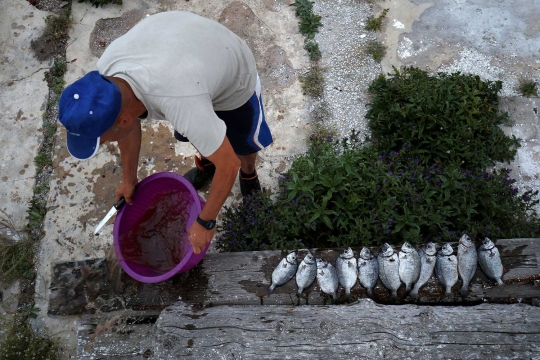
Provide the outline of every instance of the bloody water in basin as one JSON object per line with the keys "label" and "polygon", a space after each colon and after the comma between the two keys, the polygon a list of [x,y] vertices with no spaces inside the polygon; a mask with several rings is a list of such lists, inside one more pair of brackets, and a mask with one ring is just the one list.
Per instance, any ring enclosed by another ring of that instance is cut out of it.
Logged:
{"label": "bloody water in basin", "polygon": [[120,236],[119,241],[121,245],[124,259],[163,274],[168,272],[181,262],[186,253],[187,246],[191,246],[187,239],[187,230],[185,226],[189,219],[190,209],[193,199],[186,196],[184,191],[171,190],[161,193],[154,197],[153,202],[131,229]]}

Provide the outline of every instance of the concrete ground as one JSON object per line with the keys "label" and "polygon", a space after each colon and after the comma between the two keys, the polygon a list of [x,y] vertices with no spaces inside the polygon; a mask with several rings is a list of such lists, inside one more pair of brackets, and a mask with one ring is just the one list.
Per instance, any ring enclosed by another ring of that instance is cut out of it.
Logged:
{"label": "concrete ground", "polygon": [[[326,120],[344,134],[354,127],[366,131],[365,118],[366,86],[380,72],[391,72],[391,66],[413,65],[433,71],[458,71],[476,73],[487,79],[505,81],[503,107],[510,112],[514,125],[504,130],[525,140],[512,167],[522,188],[540,188],[540,151],[539,98],[524,99],[514,91],[519,77],[531,78],[540,83],[540,27],[537,20],[540,13],[540,1],[443,0],[439,1],[406,0],[378,1],[372,6],[360,0],[319,0],[315,2],[315,12],[321,14],[323,26],[316,38],[321,48],[327,81],[323,98],[310,100],[302,94],[298,76],[310,66],[290,0],[216,0],[210,1],[132,0],[121,5],[108,5],[98,8],[74,1],[71,6],[73,19],[66,55],[68,70],[65,79],[68,84],[94,69],[98,57],[109,43],[143,17],[162,11],[187,10],[218,21],[245,39],[254,52],[262,82],[266,113],[275,141],[258,159],[258,170],[263,186],[275,189],[279,172],[286,170],[295,156],[305,152],[311,114],[323,105],[328,109]],[[37,61],[29,50],[30,41],[41,34],[47,12],[38,10],[24,0],[0,0],[0,118],[2,147],[0,151],[0,209],[8,213],[18,226],[23,227],[35,180],[34,158],[41,143],[42,112],[48,99],[48,90],[43,75],[52,63]],[[41,243],[38,259],[36,302],[40,310],[39,323],[63,334],[62,338],[71,350],[75,348],[78,317],[47,317],[48,294],[53,263],[103,257],[112,242],[112,220],[97,238],[92,236],[93,229],[113,204],[116,185],[121,178],[118,149],[114,144],[103,148],[95,158],[82,162],[69,157],[65,145],[65,131],[60,128],[56,135],[49,205],[58,207],[48,213],[44,223],[46,234]],[[193,166],[194,147],[176,142],[168,122],[144,121],[139,180],[158,171],[173,171],[182,174]],[[380,66],[362,52],[363,42],[377,37],[388,46],[388,52]],[[367,16],[380,12],[384,8],[390,8],[382,32],[377,34],[363,30]],[[239,189],[236,183],[226,204],[234,204],[240,201]]]}

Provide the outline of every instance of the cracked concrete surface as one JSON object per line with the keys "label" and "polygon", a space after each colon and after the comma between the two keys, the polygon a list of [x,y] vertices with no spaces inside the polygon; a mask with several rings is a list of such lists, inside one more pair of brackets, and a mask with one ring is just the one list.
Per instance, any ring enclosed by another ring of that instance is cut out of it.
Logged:
{"label": "cracked concrete surface", "polygon": [[[540,13],[540,2],[447,0],[441,1],[404,0],[380,1],[374,4],[375,16],[384,8],[390,8],[381,33],[377,34],[363,30],[365,20],[372,10],[365,2],[358,0],[320,0],[315,3],[315,12],[322,15],[323,27],[316,38],[323,54],[322,65],[327,68],[324,100],[329,106],[328,123],[333,124],[344,134],[353,127],[367,130],[364,117],[367,84],[381,72],[391,72],[391,66],[413,65],[432,70],[456,70],[478,72],[487,79],[502,80],[508,84],[501,107],[509,112],[514,124],[505,131],[525,140],[512,166],[522,188],[540,188],[539,99],[516,96],[512,85],[522,76],[540,81],[540,30],[536,14]],[[209,2],[163,0],[125,1],[123,6],[107,5],[99,9],[74,1],[72,5],[73,24],[70,31],[66,57],[69,64],[65,79],[68,84],[94,69],[99,54],[111,41],[142,17],[166,10],[187,10],[221,22],[247,41],[255,55],[263,86],[263,96],[267,118],[275,139],[274,144],[260,155],[257,164],[263,186],[275,189],[279,173],[286,170],[295,156],[305,151],[311,111],[317,107],[317,101],[310,103],[302,94],[297,75],[309,69],[309,62],[290,0],[216,0]],[[112,220],[97,238],[90,233],[114,203],[114,191],[121,178],[118,149],[114,144],[101,149],[95,158],[83,163],[69,157],[65,145],[65,133],[61,126],[56,135],[49,206],[59,206],[48,214],[44,223],[45,236],[40,245],[35,305],[41,309],[38,324],[63,332],[62,339],[74,353],[79,317],[47,317],[48,291],[53,263],[103,257],[112,242]],[[2,149],[0,153],[0,197],[3,208],[22,228],[34,184],[35,168],[33,161],[41,142],[42,113],[49,93],[42,75],[52,64],[37,62],[30,53],[30,41],[40,35],[47,12],[39,11],[23,0],[0,0],[0,112]],[[140,179],[158,171],[173,171],[181,174],[193,166],[194,147],[173,139],[171,126],[166,121],[144,121],[143,126],[143,145],[138,175]],[[379,66],[361,52],[361,43],[377,37],[388,46],[388,53]],[[226,204],[236,204],[241,199],[236,183]]]}
{"label": "cracked concrete surface", "polygon": [[45,71],[50,67],[50,63],[40,62],[33,57],[30,48],[31,40],[40,35],[45,24],[44,19],[49,13],[38,10],[25,1],[3,0],[0,21],[2,25],[0,33],[0,117],[3,126],[0,136],[2,147],[0,159],[0,208],[10,214],[15,224],[21,228],[26,225],[26,211],[33,194],[35,170],[34,160],[41,142],[42,113],[48,96],[48,87],[43,78]]}

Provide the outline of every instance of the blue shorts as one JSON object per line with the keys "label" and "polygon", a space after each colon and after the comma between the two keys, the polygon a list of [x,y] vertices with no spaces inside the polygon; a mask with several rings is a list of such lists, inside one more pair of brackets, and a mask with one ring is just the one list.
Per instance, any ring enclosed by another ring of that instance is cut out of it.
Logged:
{"label": "blue shorts", "polygon": [[[226,135],[234,150],[237,155],[247,155],[255,153],[265,148],[273,142],[272,136],[269,128],[265,120],[261,91],[260,79],[257,76],[257,83],[255,91],[251,98],[243,105],[236,109],[228,111],[215,111],[216,115],[225,122],[227,128]],[[190,141],[175,130],[174,135],[177,140],[184,142]]]}

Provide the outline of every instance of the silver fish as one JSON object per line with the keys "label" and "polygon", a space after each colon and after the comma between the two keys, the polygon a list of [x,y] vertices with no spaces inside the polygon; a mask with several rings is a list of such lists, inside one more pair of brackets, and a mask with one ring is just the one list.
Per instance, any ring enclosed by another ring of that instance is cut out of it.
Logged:
{"label": "silver fish", "polygon": [[445,295],[450,297],[451,293],[451,289],[456,283],[458,279],[457,259],[455,255],[453,255],[453,250],[450,244],[446,243],[439,252],[437,256],[435,271],[436,275],[440,282],[445,288]]}
{"label": "silver fish", "polygon": [[420,274],[421,264],[419,255],[415,248],[411,246],[407,241],[402,246],[399,255],[399,274],[401,281],[406,285],[405,292],[405,296],[411,291],[413,284],[417,281]]}
{"label": "silver fish", "polygon": [[389,244],[385,243],[382,247],[378,255],[379,275],[380,278],[383,283],[383,285],[391,291],[391,300],[396,301],[398,297],[397,296],[397,291],[401,285],[401,281],[399,275],[399,259],[398,255],[394,252],[393,248]]}
{"label": "silver fish", "polygon": [[277,267],[274,270],[272,274],[272,284],[268,289],[268,293],[272,294],[276,286],[282,285],[286,283],[295,275],[298,265],[296,259],[296,252],[292,252],[281,260]]}
{"label": "silver fish", "polygon": [[309,251],[300,264],[296,273],[296,282],[298,289],[298,295],[301,295],[303,291],[307,288],[312,284],[316,277],[317,271],[317,265],[315,259],[312,254]]}
{"label": "silver fish", "polygon": [[465,233],[459,241],[457,257],[458,263],[458,271],[463,283],[461,290],[461,296],[466,298],[469,294],[469,285],[471,280],[476,273],[478,257],[477,251],[473,242]]}
{"label": "silver fish", "polygon": [[410,294],[413,299],[416,300],[418,299],[418,292],[422,286],[424,286],[431,277],[434,271],[436,262],[436,248],[434,243],[430,242],[418,251],[419,255],[421,264],[421,268],[419,277]]}
{"label": "silver fish", "polygon": [[377,259],[368,247],[364,247],[361,251],[359,255],[358,264],[358,277],[361,284],[367,290],[367,294],[371,299],[373,296],[373,289],[376,285],[378,280],[379,272],[379,267]]}
{"label": "silver fish", "polygon": [[339,282],[335,268],[330,263],[326,261],[321,259],[317,259],[317,281],[319,286],[323,292],[332,296],[334,300],[337,298],[336,292],[338,288]]}
{"label": "silver fish", "polygon": [[356,284],[357,278],[357,262],[354,253],[350,247],[342,252],[336,261],[336,269],[339,282],[345,290],[345,295],[350,295],[350,291],[352,287]]}
{"label": "silver fish", "polygon": [[503,267],[501,261],[499,252],[497,248],[494,244],[490,239],[486,237],[483,241],[479,249],[478,257],[478,261],[483,271],[488,278],[492,280],[497,282],[498,286],[504,284],[502,280],[503,271]]}

